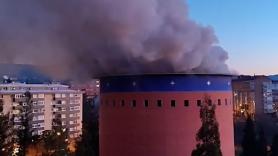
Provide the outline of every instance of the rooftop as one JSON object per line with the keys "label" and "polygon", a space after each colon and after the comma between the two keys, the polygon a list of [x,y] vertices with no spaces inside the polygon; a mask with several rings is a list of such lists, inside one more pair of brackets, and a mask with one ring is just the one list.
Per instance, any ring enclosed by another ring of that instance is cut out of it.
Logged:
{"label": "rooftop", "polygon": [[27,91],[31,92],[32,93],[73,93],[80,92],[82,91],[71,89],[70,90],[69,86],[60,84],[34,84],[16,83],[10,83],[8,84],[0,84],[0,95],[1,93],[10,94],[19,94],[24,93]]}

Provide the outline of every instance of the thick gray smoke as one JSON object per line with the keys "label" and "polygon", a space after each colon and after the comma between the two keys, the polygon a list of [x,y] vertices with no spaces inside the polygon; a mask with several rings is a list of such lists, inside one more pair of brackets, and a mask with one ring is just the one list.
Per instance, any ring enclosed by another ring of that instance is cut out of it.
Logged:
{"label": "thick gray smoke", "polygon": [[183,0],[46,0],[0,0],[0,62],[9,63],[15,63],[34,64],[44,67],[48,71],[55,74],[86,76],[93,76],[119,74],[152,73],[188,72],[201,73],[229,73],[229,70],[225,62],[228,58],[227,52],[220,47],[216,46],[217,41],[212,28],[198,25],[188,17],[188,10],[187,6]]}

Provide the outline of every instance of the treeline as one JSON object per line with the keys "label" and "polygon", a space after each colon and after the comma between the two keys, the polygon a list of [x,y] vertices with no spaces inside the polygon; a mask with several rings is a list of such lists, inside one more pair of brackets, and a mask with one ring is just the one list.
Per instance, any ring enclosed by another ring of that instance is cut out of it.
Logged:
{"label": "treeline", "polygon": [[246,120],[246,124],[245,124],[243,137],[241,145],[242,150],[240,156],[278,156],[278,132],[277,134],[273,136],[271,145],[268,145],[267,142],[264,131],[263,127],[258,126],[257,128],[256,125],[251,117],[249,116]]}

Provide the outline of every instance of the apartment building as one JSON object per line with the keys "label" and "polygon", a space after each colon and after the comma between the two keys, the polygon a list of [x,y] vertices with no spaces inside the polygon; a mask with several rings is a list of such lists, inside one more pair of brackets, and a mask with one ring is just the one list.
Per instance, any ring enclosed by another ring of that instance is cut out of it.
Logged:
{"label": "apartment building", "polygon": [[234,112],[236,116],[240,116],[245,115],[247,114],[252,115],[255,117],[257,116],[276,113],[275,107],[275,103],[278,99],[274,96],[276,93],[276,89],[277,91],[277,96],[278,94],[278,83],[272,80],[271,77],[265,76],[241,76],[232,81],[233,90]]}
{"label": "apartment building", "polygon": [[57,126],[57,122],[53,121],[59,121],[63,128],[67,129],[70,137],[74,138],[80,136],[82,132],[82,92],[80,91],[70,89],[68,85],[54,84],[33,84],[13,83],[8,84],[0,84],[0,104],[3,107],[2,112],[4,114],[9,114],[13,122],[14,128],[20,128],[22,125],[22,118],[28,117],[28,123],[31,130],[32,135],[40,135],[46,130],[52,130],[54,126]]}

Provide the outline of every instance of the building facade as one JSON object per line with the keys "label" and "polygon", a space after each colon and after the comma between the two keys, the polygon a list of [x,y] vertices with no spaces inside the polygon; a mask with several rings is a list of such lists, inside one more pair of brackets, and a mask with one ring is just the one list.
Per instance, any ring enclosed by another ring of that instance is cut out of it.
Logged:
{"label": "building facade", "polygon": [[236,141],[237,145],[241,143],[243,128],[242,122],[244,124],[246,116],[251,115],[255,122],[256,127],[259,132],[260,129],[264,130],[265,136],[269,144],[271,143],[273,136],[277,133],[278,129],[278,79],[274,79],[272,76],[267,76],[241,76],[237,77],[232,81],[233,93],[234,111],[235,127],[237,132]]}
{"label": "building facade", "polygon": [[100,111],[100,156],[185,156],[189,156],[196,146],[196,134],[201,126],[200,113],[200,106],[204,103],[205,97],[211,98],[211,104],[216,104],[216,116],[219,126],[222,153],[226,156],[234,156],[233,110],[232,103],[231,77],[222,75],[197,75],[175,74],[167,74],[165,75],[149,75],[119,76],[105,77],[101,79],[101,85],[100,96],[101,100]]}
{"label": "building facade", "polygon": [[61,123],[62,127],[67,129],[69,136],[73,138],[81,135],[82,131],[82,91],[71,90],[69,86],[57,84],[34,84],[12,83],[9,84],[0,84],[0,104],[2,105],[3,109],[1,113],[8,114],[13,121],[14,128],[18,128],[22,127],[22,118],[28,115],[28,123],[30,128],[31,128],[30,132],[33,135],[41,135],[44,131],[48,130],[52,130],[56,123],[52,121],[58,119]]}
{"label": "building facade", "polygon": [[270,115],[275,115],[277,111],[278,99],[278,81],[274,80],[270,77],[266,76],[242,76],[238,77],[232,81],[233,91],[234,111],[235,117],[245,117],[248,115],[254,116],[252,117],[257,118],[257,116],[267,115],[272,116]]}

